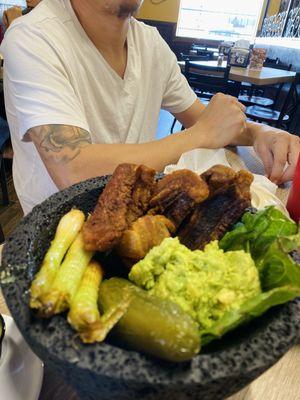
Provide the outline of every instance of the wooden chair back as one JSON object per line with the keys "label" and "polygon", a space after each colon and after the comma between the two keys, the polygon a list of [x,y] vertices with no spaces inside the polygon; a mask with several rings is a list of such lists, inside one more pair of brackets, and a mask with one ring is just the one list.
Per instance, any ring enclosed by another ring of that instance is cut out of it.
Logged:
{"label": "wooden chair back", "polygon": [[190,61],[185,61],[185,75],[190,85],[195,91],[197,93],[203,93],[214,94],[219,92],[226,93],[228,92],[228,82],[230,70],[230,66],[224,67],[215,66],[211,66],[194,63]]}
{"label": "wooden chair back", "polygon": [[280,111],[279,121],[278,122],[278,126],[283,126],[284,124],[283,125],[284,116],[287,115],[289,116],[288,124],[287,124],[286,128],[289,129],[290,125],[297,110],[300,102],[299,90],[300,84],[300,72],[297,72],[297,73],[288,93],[285,99],[282,107]]}
{"label": "wooden chair back", "polygon": [[208,61],[210,60],[210,56],[208,54],[198,55],[188,54],[180,53],[180,61]]}
{"label": "wooden chair back", "polygon": [[292,67],[292,64],[289,64],[282,62],[278,59],[276,59],[276,62],[271,61],[267,61],[264,63],[264,67],[276,69],[286,70],[287,71],[291,71]]}

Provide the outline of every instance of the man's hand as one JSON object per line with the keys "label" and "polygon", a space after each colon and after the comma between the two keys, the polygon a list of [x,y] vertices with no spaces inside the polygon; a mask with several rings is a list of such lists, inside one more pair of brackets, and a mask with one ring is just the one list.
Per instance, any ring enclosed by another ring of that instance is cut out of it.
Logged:
{"label": "man's hand", "polygon": [[276,184],[280,184],[290,180],[293,178],[298,158],[300,154],[300,139],[298,136],[292,135],[287,132],[261,125],[255,124],[255,129],[253,135],[253,145],[256,152],[260,157],[262,159],[267,177]]}
{"label": "man's hand", "polygon": [[229,145],[253,145],[256,152],[262,159],[267,177],[275,183],[280,184],[293,178],[298,159],[300,152],[300,138],[287,132],[261,124],[253,123],[246,123],[245,108],[236,98],[222,94],[217,94],[212,99],[207,107],[199,113],[199,118],[196,123],[190,130],[193,136],[198,136],[200,142],[199,147],[210,148],[220,148]]}
{"label": "man's hand", "polygon": [[5,26],[6,30],[14,20],[19,17],[22,16],[22,11],[21,7],[20,7],[15,6],[8,9],[3,12],[3,25]]}
{"label": "man's hand", "polygon": [[221,148],[231,144],[238,144],[240,136],[242,135],[246,128],[246,124],[245,107],[234,97],[218,93],[211,100],[209,104],[201,113],[198,121],[191,129],[194,135],[199,135],[200,146],[206,148]]}

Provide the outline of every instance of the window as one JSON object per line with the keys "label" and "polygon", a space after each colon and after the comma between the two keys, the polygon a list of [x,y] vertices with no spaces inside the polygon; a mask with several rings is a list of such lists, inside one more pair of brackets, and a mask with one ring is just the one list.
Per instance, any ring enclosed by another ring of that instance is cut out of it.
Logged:
{"label": "window", "polygon": [[253,42],[255,38],[263,4],[263,0],[180,0],[180,10],[176,34],[177,37],[185,37],[197,39],[225,40],[234,41],[241,39],[245,39]]}

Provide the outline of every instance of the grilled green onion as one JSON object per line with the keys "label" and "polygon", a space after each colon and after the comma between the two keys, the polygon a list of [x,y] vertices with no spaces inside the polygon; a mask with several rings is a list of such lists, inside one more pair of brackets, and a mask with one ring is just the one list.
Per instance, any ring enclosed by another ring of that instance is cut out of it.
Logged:
{"label": "grilled green onion", "polygon": [[68,309],[79,286],[83,275],[94,253],[89,251],[85,250],[82,232],[80,232],[68,251],[65,258],[58,271],[53,283],[46,294],[41,297],[42,306],[40,310],[40,316],[49,317],[67,310]]}
{"label": "grilled green onion", "polygon": [[73,209],[65,215],[60,220],[53,240],[48,251],[47,252],[40,269],[31,285],[30,294],[30,307],[39,309],[42,306],[41,301],[41,296],[45,294],[49,289],[55,278],[61,263],[68,249],[77,236],[83,225],[85,218],[84,213],[79,210]]}
{"label": "grilled green onion", "polygon": [[100,314],[98,308],[98,301],[99,287],[103,277],[103,271],[100,265],[96,261],[91,261],[85,271],[78,289],[71,303],[70,310],[68,316],[68,321],[75,330],[79,331],[83,331],[91,324],[99,320],[100,318]]}

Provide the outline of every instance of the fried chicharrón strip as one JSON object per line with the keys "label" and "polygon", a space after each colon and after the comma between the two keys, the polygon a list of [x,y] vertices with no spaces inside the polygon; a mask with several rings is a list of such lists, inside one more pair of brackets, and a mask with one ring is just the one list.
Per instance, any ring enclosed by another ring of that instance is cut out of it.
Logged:
{"label": "fried chicharr\u00f3n strip", "polygon": [[122,237],[116,248],[119,255],[124,258],[132,260],[132,264],[145,257],[146,254],[155,246],[159,245],[166,237],[170,237],[175,231],[175,227],[173,223],[165,217],[160,215],[146,215],[135,221],[129,229],[124,232]]}
{"label": "fried chicharr\u00f3n strip", "polygon": [[186,169],[176,171],[169,175],[167,175],[157,183],[154,195],[151,199],[150,204],[151,209],[149,214],[156,214],[163,215],[172,221],[177,229],[194,208],[196,204],[203,202],[209,195],[209,190],[205,181],[195,173]]}
{"label": "fried chicharr\u00f3n strip", "polygon": [[147,212],[155,183],[154,177],[155,171],[143,165],[139,166],[132,164],[120,164],[116,169],[100,197],[94,211],[89,219],[84,225],[83,232],[86,250],[103,252],[112,248],[118,243],[124,232],[133,222]]}
{"label": "fried chicharr\u00f3n strip", "polygon": [[250,186],[253,180],[253,175],[246,171],[241,171],[235,174],[234,182],[223,191],[217,191],[215,196],[211,197],[204,202],[197,206],[187,223],[179,229],[178,234],[181,243],[185,245],[192,250],[203,249],[208,242],[221,239],[226,232],[232,225],[238,221],[245,211],[251,204]]}

